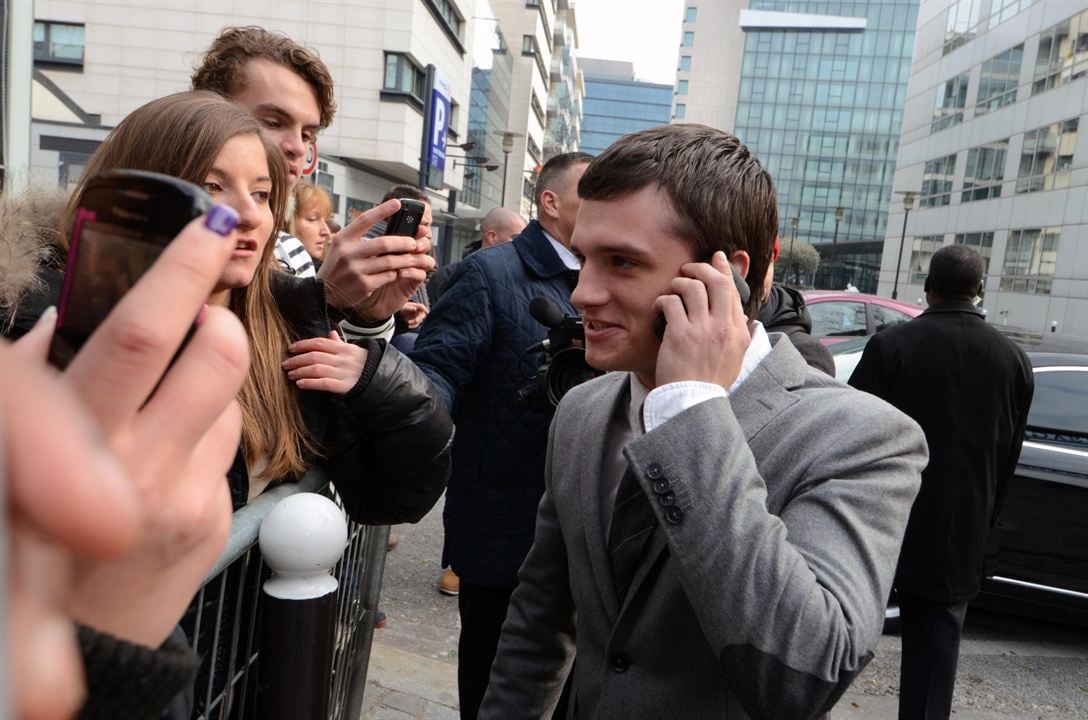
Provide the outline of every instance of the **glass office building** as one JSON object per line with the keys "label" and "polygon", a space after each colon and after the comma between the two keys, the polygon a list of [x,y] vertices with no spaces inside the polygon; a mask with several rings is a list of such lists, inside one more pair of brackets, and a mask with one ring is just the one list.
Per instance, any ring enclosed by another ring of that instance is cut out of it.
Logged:
{"label": "glass office building", "polygon": [[[866,292],[876,292],[889,206],[893,200],[893,182],[917,20],[918,0],[821,1],[785,0],[752,0],[739,21],[745,34],[734,133],[753,150],[776,180],[783,245],[788,241],[791,217],[798,217],[797,241],[812,243],[822,256],[814,282],[815,287],[843,288],[849,282]],[[842,208],[840,221],[836,220],[836,208]],[[833,249],[835,257],[834,277],[831,271]]]}
{"label": "glass office building", "polygon": [[582,107],[583,111],[579,150],[594,155],[599,154],[621,136],[635,131],[668,123],[673,99],[673,86],[635,81],[632,63],[579,58],[584,79],[585,93]]}

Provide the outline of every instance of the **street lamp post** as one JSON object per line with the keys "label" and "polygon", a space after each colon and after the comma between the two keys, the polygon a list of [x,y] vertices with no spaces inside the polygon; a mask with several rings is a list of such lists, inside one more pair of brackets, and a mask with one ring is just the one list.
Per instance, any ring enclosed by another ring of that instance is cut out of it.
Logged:
{"label": "street lamp post", "polygon": [[[794,280],[793,285],[797,285],[797,265],[793,254],[794,244],[798,229],[799,219],[797,216],[793,216],[789,220],[792,229],[790,242],[789,257],[788,262],[793,265],[794,271]],[[783,277],[785,278],[785,273]]]}
{"label": "street lamp post", "polygon": [[902,191],[903,197],[904,217],[898,254],[892,293],[892,299],[898,299],[898,285],[900,274],[902,257],[904,248],[907,220],[914,203],[914,192],[910,191]]}
{"label": "street lamp post", "polygon": [[835,289],[835,276],[836,264],[837,242],[837,236],[840,223],[844,215],[844,209],[841,205],[835,208],[834,216],[835,220],[835,228],[833,237],[831,261],[829,271],[829,289]]}
{"label": "street lamp post", "polygon": [[515,138],[521,135],[518,133],[507,131],[499,131],[495,133],[502,135],[502,148],[504,155],[503,173],[502,194],[500,205],[505,207],[507,186],[509,157],[514,147],[514,142]]}

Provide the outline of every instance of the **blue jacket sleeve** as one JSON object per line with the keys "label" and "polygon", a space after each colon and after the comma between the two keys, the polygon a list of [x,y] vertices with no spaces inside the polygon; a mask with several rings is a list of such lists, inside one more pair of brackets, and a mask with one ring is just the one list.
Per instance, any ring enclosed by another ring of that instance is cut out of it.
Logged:
{"label": "blue jacket sleeve", "polygon": [[486,275],[478,262],[469,257],[460,264],[446,285],[440,298],[423,323],[411,357],[432,382],[438,395],[452,414],[458,398],[473,378],[482,361],[490,353],[494,323],[494,310]]}

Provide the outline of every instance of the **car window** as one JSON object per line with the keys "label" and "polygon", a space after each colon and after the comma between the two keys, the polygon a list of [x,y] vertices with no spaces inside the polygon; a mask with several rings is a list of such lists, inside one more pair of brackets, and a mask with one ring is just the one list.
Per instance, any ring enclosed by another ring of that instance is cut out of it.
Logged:
{"label": "car window", "polygon": [[912,317],[900,311],[882,306],[874,303],[872,307],[874,316],[875,332],[879,332],[889,327],[910,321]]}
{"label": "car window", "polygon": [[844,301],[828,301],[808,304],[808,308],[812,321],[812,335],[816,337],[839,337],[862,336],[867,335],[866,313],[864,303]]}
{"label": "car window", "polygon": [[1028,424],[1030,428],[1049,431],[1065,435],[1078,435],[1088,440],[1088,412],[1084,412],[1088,404],[1088,370],[1081,371],[1067,370],[1049,370],[1040,368],[1035,371],[1035,389],[1032,403],[1029,413]]}

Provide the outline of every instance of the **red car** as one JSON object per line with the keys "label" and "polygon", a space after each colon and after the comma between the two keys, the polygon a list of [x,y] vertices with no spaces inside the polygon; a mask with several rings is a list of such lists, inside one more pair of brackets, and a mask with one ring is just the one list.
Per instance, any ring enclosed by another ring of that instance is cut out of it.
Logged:
{"label": "red car", "polygon": [[841,291],[807,291],[803,294],[812,320],[812,336],[818,338],[824,345],[832,345],[854,337],[873,335],[887,327],[908,321],[925,310],[922,306],[869,294]]}

